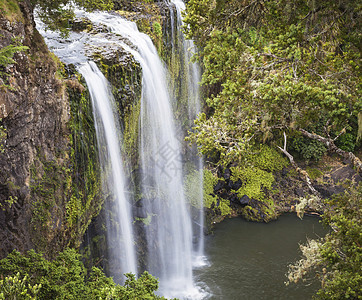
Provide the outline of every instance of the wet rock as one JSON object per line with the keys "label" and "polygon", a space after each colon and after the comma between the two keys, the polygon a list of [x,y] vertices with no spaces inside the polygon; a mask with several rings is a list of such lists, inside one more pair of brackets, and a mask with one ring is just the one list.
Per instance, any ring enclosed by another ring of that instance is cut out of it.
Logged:
{"label": "wet rock", "polygon": [[[48,231],[43,237],[44,231],[35,230],[32,221],[35,215],[39,218],[43,217],[40,211],[34,212],[34,205],[42,200],[33,194],[35,181],[41,179],[47,169],[53,172],[53,165],[66,169],[69,159],[67,152],[69,148],[69,129],[68,124],[70,117],[69,99],[66,94],[62,80],[57,77],[57,64],[52,58],[42,38],[34,26],[33,14],[30,1],[18,1],[22,15],[19,21],[14,20],[9,28],[7,19],[0,14],[0,48],[5,47],[12,43],[14,37],[19,38],[25,46],[29,47],[28,51],[14,54],[15,64],[6,69],[8,83],[11,89],[0,89],[0,117],[7,134],[4,152],[0,154],[0,204],[3,205],[12,199],[14,203],[5,210],[0,210],[0,258],[5,256],[9,251],[16,249],[23,251],[37,247],[35,241],[39,239],[46,241],[43,251],[52,248],[52,252],[59,251],[66,239],[63,226],[66,216],[65,211],[66,197],[63,186],[52,185],[51,178],[46,178],[49,182],[38,187],[41,192],[45,192],[52,189],[52,200],[43,204],[51,207],[48,212],[52,221],[42,225]],[[65,175],[59,170],[59,182]]]}
{"label": "wet rock", "polygon": [[294,191],[295,195],[299,197],[304,197],[305,193],[303,189],[301,188],[295,188]]}
{"label": "wet rock", "polygon": [[331,173],[331,177],[334,183],[336,184],[344,182],[347,179],[352,180],[354,178],[357,184],[362,179],[360,175],[358,175],[354,169],[348,165],[347,166],[341,167],[337,169]]}
{"label": "wet rock", "polygon": [[242,187],[242,182],[239,178],[236,182],[232,182],[231,188],[236,191]]}
{"label": "wet rock", "polygon": [[135,209],[135,216],[138,218],[143,218],[143,219],[147,218],[147,213],[145,213],[145,211],[140,207],[139,207]]}
{"label": "wet rock", "polygon": [[337,194],[344,192],[345,188],[343,186],[339,185],[314,185],[315,189],[320,193],[323,198],[330,198],[332,195]]}
{"label": "wet rock", "polygon": [[243,195],[239,201],[240,204],[243,205],[248,205],[251,201],[251,199],[246,195],[244,195],[244,197]]}
{"label": "wet rock", "polygon": [[225,180],[229,180],[231,176],[231,170],[228,168],[226,168],[224,172],[223,177]]}
{"label": "wet rock", "polygon": [[284,178],[285,177],[288,175],[288,169],[285,167],[284,166],[281,172],[281,174]]}
{"label": "wet rock", "polygon": [[219,180],[215,186],[214,188],[214,192],[216,193],[222,189],[224,188],[225,182],[220,180]]}
{"label": "wet rock", "polygon": [[84,30],[90,31],[93,27],[92,23],[89,19],[85,18],[78,18],[74,19],[70,25],[70,26],[72,30],[77,32],[78,31],[86,31]]}

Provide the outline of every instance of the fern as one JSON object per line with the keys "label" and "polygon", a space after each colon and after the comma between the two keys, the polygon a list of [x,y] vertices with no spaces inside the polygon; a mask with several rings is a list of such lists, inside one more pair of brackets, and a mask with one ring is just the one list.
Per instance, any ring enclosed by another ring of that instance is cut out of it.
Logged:
{"label": "fern", "polygon": [[13,57],[16,52],[19,52],[27,50],[28,48],[27,46],[10,44],[10,45],[7,46],[0,49],[0,66],[6,67],[7,65],[15,63]]}

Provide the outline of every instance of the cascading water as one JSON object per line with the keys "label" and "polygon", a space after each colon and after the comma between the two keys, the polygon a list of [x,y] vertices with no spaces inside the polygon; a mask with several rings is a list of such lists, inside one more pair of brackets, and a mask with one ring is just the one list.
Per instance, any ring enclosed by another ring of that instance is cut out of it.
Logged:
{"label": "cascading water", "polygon": [[192,230],[190,213],[183,189],[183,175],[179,137],[177,133],[171,105],[172,101],[167,89],[166,71],[151,40],[147,35],[140,33],[134,23],[112,15],[99,13],[86,15],[94,23],[100,23],[105,25],[113,32],[125,37],[137,48],[136,50],[124,43],[123,47],[132,54],[142,67],[142,74],[143,87],[141,103],[140,129],[141,183],[143,197],[142,202],[144,212],[150,224],[144,227],[147,239],[147,260],[146,267],[149,272],[160,279],[160,293],[168,297],[191,298],[195,299],[197,291],[193,284],[192,271]]}
{"label": "cascading water", "polygon": [[[133,219],[129,202],[125,194],[126,184],[123,168],[123,163],[120,150],[121,145],[121,141],[118,135],[120,133],[118,121],[118,117],[113,97],[108,82],[95,63],[90,62],[80,66],[79,71],[85,79],[89,90],[92,102],[95,125],[97,136],[100,160],[104,183],[105,190],[115,198],[117,211],[114,215],[120,228],[115,229],[116,233],[111,230],[115,227],[107,223],[107,233],[113,240],[115,236],[118,243],[117,253],[110,253],[112,263],[117,264],[112,266],[112,269],[120,271],[123,273],[131,272],[137,275],[137,261],[134,246],[134,241],[132,223]],[[111,274],[117,278],[121,274]]]}
{"label": "cascading water", "polygon": [[[199,291],[194,285],[193,280],[192,261],[193,247],[192,242],[193,236],[189,206],[184,196],[182,160],[181,149],[179,140],[183,137],[177,130],[172,110],[173,100],[170,96],[167,89],[166,70],[159,57],[156,49],[148,36],[139,32],[135,23],[127,21],[117,15],[106,13],[86,13],[78,10],[77,16],[87,18],[94,24],[105,26],[113,33],[118,34],[129,42],[119,39],[110,42],[103,36],[85,37],[81,34],[76,35],[76,39],[71,42],[75,44],[83,41],[89,44],[116,43],[132,54],[142,67],[142,94],[140,116],[140,143],[139,147],[141,167],[141,179],[142,201],[143,210],[146,217],[144,229],[147,239],[147,248],[145,262],[146,270],[160,279],[160,293],[167,297],[175,297],[189,299],[198,299],[202,297]],[[121,227],[122,231],[119,238],[124,244],[120,245],[120,252],[127,242],[130,246],[129,250],[124,251],[128,257],[120,258],[130,264],[121,270],[136,272],[136,263],[128,262],[135,260],[132,232],[132,228]],[[102,76],[93,63],[78,68],[86,79],[91,92],[94,97],[100,93],[100,84]],[[104,171],[107,175],[108,186],[113,189],[116,197],[122,199],[117,193],[123,190],[124,183],[114,172],[111,166],[115,165],[119,166],[116,172],[122,172],[122,161],[117,161],[104,167]],[[85,57],[82,47],[72,47],[64,43],[57,42],[54,53],[59,54],[61,48],[66,54],[66,62],[77,63],[77,57],[83,62]],[[106,151],[105,158],[109,161],[114,153],[119,153],[119,144],[116,134],[105,133],[106,137],[115,141],[112,150]],[[124,214],[119,217],[119,222],[126,221],[129,225],[131,216],[129,209],[120,207],[119,212]],[[105,130],[109,128],[106,120],[100,120],[100,125],[96,126]],[[100,103],[95,102],[95,110],[104,109]],[[101,98],[110,96],[109,90],[104,90]],[[116,120],[109,109],[107,118]],[[100,145],[101,149],[110,142],[102,141]],[[96,82],[97,86],[93,91],[91,86]],[[95,117],[100,116],[102,112],[96,112]],[[120,205],[128,206],[128,200]],[[69,52],[63,49],[70,47]],[[78,48],[82,54],[77,54]],[[118,130],[116,125],[113,130]]]}
{"label": "cascading water", "polygon": [[85,43],[98,44],[97,38],[81,33],[76,33],[72,32],[66,40],[62,39],[57,33],[50,31],[44,31],[44,25],[37,19],[37,28],[44,37],[49,47],[63,62],[75,64],[85,80],[92,100],[93,113],[98,145],[101,171],[102,169],[103,192],[108,195],[108,202],[113,198],[112,211],[109,210],[108,214],[113,216],[107,216],[107,240],[115,245],[110,248],[108,256],[110,273],[115,279],[123,281],[121,274],[131,272],[137,275],[137,259],[134,245],[133,220],[130,203],[126,193],[127,180],[124,174],[121,152],[121,134],[115,102],[108,82],[94,62],[87,62],[87,58],[84,53],[84,47]]}
{"label": "cascading water", "polygon": [[[177,25],[177,32],[175,34],[173,25],[172,28],[172,39],[174,40],[175,35],[177,34],[178,45],[174,42],[172,43],[173,47],[179,47],[184,77],[181,83],[181,90],[186,91],[187,106],[188,112],[188,130],[192,130],[193,122],[197,117],[201,110],[200,99],[199,83],[201,79],[199,65],[191,60],[195,50],[195,46],[192,40],[186,39],[182,31],[183,24],[182,17],[182,13],[185,9],[185,3],[181,0],[171,0],[171,3],[175,5],[177,13],[177,17],[176,21]],[[197,155],[197,149],[194,148],[189,151],[189,158],[194,164],[197,173],[198,192],[193,197],[197,200],[193,201],[199,205],[199,214],[196,223],[198,226],[198,230],[195,229],[196,241],[194,265],[199,266],[204,265],[204,221],[203,198],[203,159]],[[171,22],[172,26],[174,23],[173,19],[174,15],[172,7],[170,10]]]}

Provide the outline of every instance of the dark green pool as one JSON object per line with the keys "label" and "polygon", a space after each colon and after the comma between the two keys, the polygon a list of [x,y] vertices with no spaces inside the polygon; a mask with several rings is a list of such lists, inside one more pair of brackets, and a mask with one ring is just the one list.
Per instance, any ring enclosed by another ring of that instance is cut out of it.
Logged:
{"label": "dark green pool", "polygon": [[239,218],[229,219],[216,226],[214,230],[214,235],[208,237],[206,241],[206,256],[210,265],[195,271],[195,275],[198,285],[206,289],[211,299],[239,300],[246,299],[258,300],[263,299],[286,299],[290,300],[299,299],[311,299],[312,295],[318,288],[318,283],[313,283],[285,286],[287,266],[298,258],[300,253],[298,244],[306,241],[307,237],[312,238],[325,235],[327,231],[319,222],[318,218],[305,216],[302,221],[295,214],[288,214],[280,217],[277,221],[266,224],[247,222]]}

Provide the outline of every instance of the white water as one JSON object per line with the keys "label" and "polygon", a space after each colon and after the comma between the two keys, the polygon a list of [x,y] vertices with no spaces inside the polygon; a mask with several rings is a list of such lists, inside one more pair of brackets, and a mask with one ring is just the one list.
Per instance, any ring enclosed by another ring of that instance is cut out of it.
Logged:
{"label": "white water", "polygon": [[[170,0],[175,5],[177,13],[177,31],[178,39],[181,49],[181,53],[185,77],[181,84],[186,86],[187,93],[188,111],[189,131],[193,126],[193,122],[201,111],[199,83],[201,79],[199,66],[196,62],[192,62],[191,59],[194,54],[195,48],[196,48],[192,40],[186,39],[182,31],[183,22],[182,19],[182,13],[185,9],[185,3],[181,0]],[[197,149],[191,149],[191,160],[193,160],[195,167],[199,172],[199,176],[198,180],[199,184],[199,190],[197,195],[195,195],[196,201],[195,201],[199,206],[199,214],[197,222],[198,228],[195,233],[197,243],[195,249],[193,266],[200,267],[206,265],[206,258],[204,255],[204,221],[203,198],[203,161],[202,157],[199,157],[197,153]],[[171,16],[171,24],[174,24],[173,20],[173,10],[170,8]],[[172,37],[174,38],[175,34],[172,26]]]}
{"label": "white water", "polygon": [[[117,280],[124,281],[125,278],[121,278],[121,274],[131,272],[137,275],[137,259],[134,245],[133,222],[129,200],[125,192],[127,183],[124,173],[121,152],[121,133],[116,108],[109,84],[94,62],[89,62],[85,54],[85,44],[99,44],[99,39],[95,36],[88,35],[84,33],[79,33],[71,32],[67,39],[62,38],[58,33],[44,30],[44,25],[40,20],[36,19],[37,23],[37,28],[44,38],[49,48],[53,52],[65,63],[71,63],[77,65],[79,71],[85,79],[91,96],[99,152],[100,164],[102,170],[103,192],[108,195],[115,202],[112,208],[117,211],[110,211],[107,221],[107,238],[113,245],[109,251],[110,268],[111,274]],[[79,10],[78,14],[85,13]],[[113,219],[111,223],[110,218]]]}
{"label": "white water", "polygon": [[[116,239],[118,245],[115,249],[116,252],[110,253],[113,265],[111,269],[119,271],[123,273],[131,272],[137,275],[137,261],[134,246],[134,241],[132,225],[133,219],[129,202],[125,194],[126,184],[123,168],[123,163],[120,150],[121,144],[120,134],[117,111],[110,87],[108,82],[95,63],[91,62],[83,64],[79,67],[79,71],[85,79],[91,96],[97,138],[104,185],[104,189],[112,195],[115,199],[117,212],[114,215],[120,228],[115,229],[112,233],[114,227],[108,221],[107,234],[110,239]],[[111,274],[118,280],[121,274]]]}
{"label": "white water", "polygon": [[192,232],[191,219],[183,188],[183,176],[180,147],[171,105],[172,101],[167,89],[166,70],[158,55],[157,51],[149,37],[139,32],[135,23],[104,13],[86,14],[93,23],[100,23],[106,25],[111,31],[128,39],[132,44],[136,46],[137,50],[123,44],[124,48],[132,54],[142,67],[142,82],[143,86],[141,103],[140,134],[140,154],[142,173],[142,182],[143,204],[144,213],[151,219],[151,224],[145,227],[147,239],[147,260],[146,269],[153,275],[160,279],[160,293],[167,297],[173,297],[195,299],[199,298],[198,290],[194,287],[192,272]]}
{"label": "white water", "polygon": [[[140,155],[142,175],[143,210],[151,220],[151,225],[145,227],[147,239],[147,259],[146,270],[160,279],[160,294],[169,297],[175,297],[187,299],[199,299],[203,297],[193,283],[192,260],[193,251],[191,218],[183,189],[183,174],[179,141],[171,105],[173,100],[170,96],[167,89],[166,70],[158,55],[156,49],[148,36],[139,32],[135,23],[127,21],[117,15],[105,13],[86,13],[78,10],[76,15],[86,17],[96,24],[106,25],[111,32],[118,34],[130,41],[136,47],[132,47],[118,39],[114,41],[107,40],[102,36],[92,36],[81,34],[72,34],[69,41],[63,41],[52,34],[48,41],[55,44],[53,51],[58,55],[63,52],[64,61],[68,63],[77,63],[78,58],[82,62],[86,60],[82,44],[118,43],[126,50],[131,53],[140,64],[143,72],[142,79],[143,86],[141,104],[140,135]],[[100,93],[103,80],[100,72],[96,70],[96,66],[92,64],[81,67],[80,72],[86,77],[93,78],[87,80],[89,87],[94,86],[93,95]],[[136,273],[136,265],[132,261],[135,256],[133,246],[132,228],[123,229],[119,237],[122,243],[128,243],[130,247],[125,253],[131,256],[120,259],[131,266],[122,268]],[[125,183],[120,181],[113,171],[105,168],[115,193],[121,192]],[[119,216],[119,222],[128,221],[131,216],[128,209],[118,211],[124,214]],[[112,153],[120,152],[116,145],[108,154],[109,160]],[[112,140],[119,146],[116,136],[107,136]],[[110,97],[110,90],[105,90],[101,93]],[[121,169],[115,172],[122,171],[122,162],[115,162]],[[99,107],[94,109],[103,109],[103,105],[98,103]],[[109,111],[108,117],[115,119]],[[109,128],[106,124],[98,127]],[[100,142],[100,146],[104,146],[106,142]],[[124,246],[120,244],[120,253]],[[128,200],[121,205],[128,205]]]}

